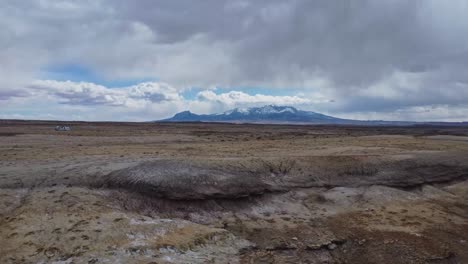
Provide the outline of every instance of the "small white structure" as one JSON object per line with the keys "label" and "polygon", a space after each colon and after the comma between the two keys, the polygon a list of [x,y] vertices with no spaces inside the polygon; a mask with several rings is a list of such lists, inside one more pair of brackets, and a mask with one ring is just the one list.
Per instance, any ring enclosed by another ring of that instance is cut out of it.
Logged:
{"label": "small white structure", "polygon": [[68,126],[60,125],[55,127],[55,131],[71,131],[71,128]]}

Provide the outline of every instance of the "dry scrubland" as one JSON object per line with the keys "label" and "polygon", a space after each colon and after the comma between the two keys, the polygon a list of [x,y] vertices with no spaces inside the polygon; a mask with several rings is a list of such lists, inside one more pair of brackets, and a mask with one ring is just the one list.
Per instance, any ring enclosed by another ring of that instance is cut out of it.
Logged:
{"label": "dry scrubland", "polygon": [[99,123],[72,123],[73,132],[55,132],[53,122],[0,121],[0,263],[468,263],[468,128],[418,127],[409,128],[387,127],[290,126],[268,125]]}

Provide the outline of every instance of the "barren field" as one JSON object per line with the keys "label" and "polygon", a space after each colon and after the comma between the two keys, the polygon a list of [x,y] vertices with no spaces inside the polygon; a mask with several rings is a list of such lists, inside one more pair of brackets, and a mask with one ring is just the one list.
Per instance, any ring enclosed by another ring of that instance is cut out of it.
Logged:
{"label": "barren field", "polygon": [[[468,127],[381,127],[256,125],[215,124],[79,123],[0,121],[0,263],[360,263],[468,263]],[[53,130],[57,124],[70,124],[73,131],[61,132]]]}

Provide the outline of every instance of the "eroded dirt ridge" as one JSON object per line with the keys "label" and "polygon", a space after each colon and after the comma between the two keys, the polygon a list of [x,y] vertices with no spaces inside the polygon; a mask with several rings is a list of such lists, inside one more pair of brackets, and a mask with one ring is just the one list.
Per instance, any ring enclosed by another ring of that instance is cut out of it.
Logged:
{"label": "eroded dirt ridge", "polygon": [[217,124],[75,124],[72,131],[62,133],[53,131],[54,123],[8,123],[0,126],[0,263],[425,263],[468,263],[468,134],[466,128],[437,128],[433,127],[391,128],[229,125]]}

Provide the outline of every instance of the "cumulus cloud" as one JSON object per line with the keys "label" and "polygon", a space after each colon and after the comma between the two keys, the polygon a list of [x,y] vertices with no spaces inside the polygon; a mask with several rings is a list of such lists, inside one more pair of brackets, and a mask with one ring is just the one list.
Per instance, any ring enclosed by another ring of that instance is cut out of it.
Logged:
{"label": "cumulus cloud", "polygon": [[305,98],[301,96],[275,96],[263,94],[258,94],[251,95],[245,92],[239,91],[233,91],[216,93],[212,90],[205,90],[198,93],[195,100],[190,100],[188,104],[189,108],[199,113],[213,113],[224,112],[224,111],[239,107],[247,107],[267,105],[271,104],[278,105],[285,105],[301,107],[309,104],[313,102],[313,100]]}
{"label": "cumulus cloud", "polygon": [[73,120],[136,121],[147,121],[154,120],[169,116],[185,107],[186,102],[176,89],[167,84],[158,82],[148,82],[126,87],[114,88],[87,82],[80,82],[45,80],[36,80],[24,88],[25,93],[20,96],[12,95],[1,104],[0,118],[45,119]]}
{"label": "cumulus cloud", "polygon": [[[73,1],[35,0],[4,0],[0,5],[0,103],[5,105],[31,94],[40,93],[57,98],[62,105],[124,107],[143,103],[149,109],[152,102],[162,114],[182,108],[198,107],[204,111],[215,110],[239,104],[261,104],[265,101],[281,104],[297,104],[309,109],[335,114],[377,115],[391,118],[415,118],[423,115],[416,109],[431,109],[432,116],[451,120],[457,111],[468,106],[468,35],[468,0],[440,1],[436,0],[392,1],[362,0],[353,1],[305,0],[209,0],[197,2],[164,0],[158,1],[95,0]],[[167,82],[169,87],[142,87],[113,89],[95,84],[77,83],[57,83],[42,81],[31,84],[45,67],[68,63],[81,64],[105,79],[118,80],[145,78]],[[294,90],[295,95],[271,98],[249,94],[247,89],[239,92],[237,87],[262,87],[271,89]],[[191,87],[206,89],[196,101],[180,98],[180,92]],[[232,90],[218,94],[208,90],[214,87],[227,87]],[[402,112],[420,113],[415,115],[397,115]]]}
{"label": "cumulus cloud", "polygon": [[38,80],[29,86],[32,92],[44,93],[49,96],[57,97],[63,104],[86,105],[97,105],[124,106],[134,104],[138,101],[143,101],[153,103],[160,103],[164,101],[179,101],[181,99],[176,89],[166,84],[153,82],[143,83],[129,87],[112,89],[99,85],[93,83],[64,81],[44,80]]}
{"label": "cumulus cloud", "polygon": [[244,92],[238,91],[232,91],[225,93],[217,94],[210,90],[199,92],[198,99],[204,101],[218,102],[228,106],[244,105],[254,104],[252,105],[271,104],[278,104],[293,105],[310,103],[311,101],[307,99],[296,96],[276,96],[266,95],[260,94],[250,95]]}

